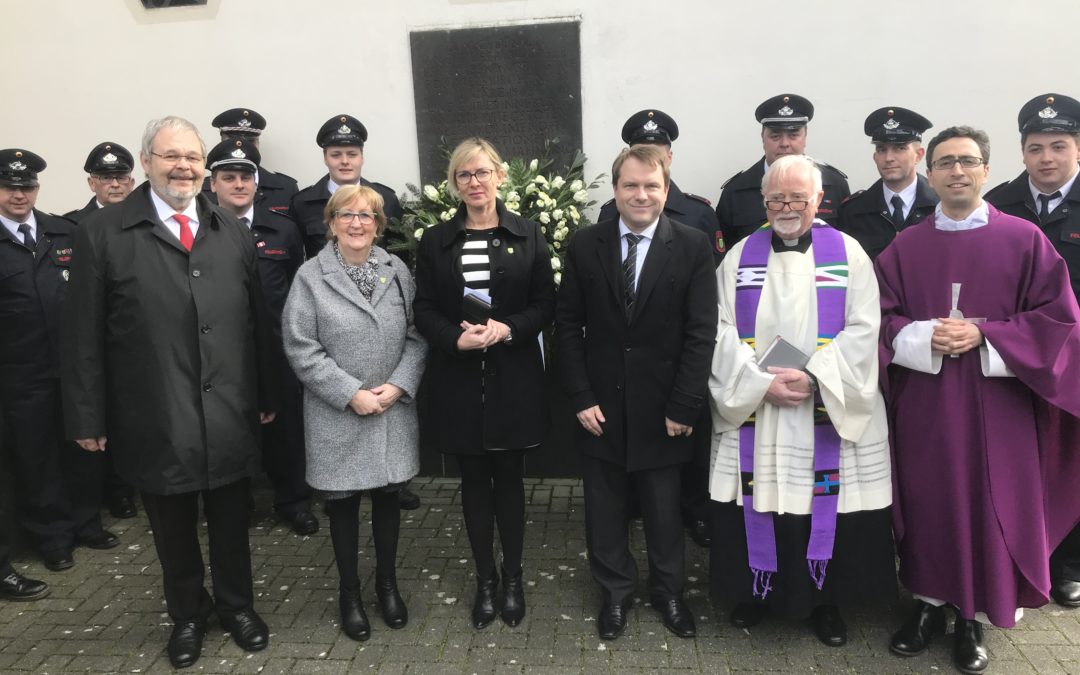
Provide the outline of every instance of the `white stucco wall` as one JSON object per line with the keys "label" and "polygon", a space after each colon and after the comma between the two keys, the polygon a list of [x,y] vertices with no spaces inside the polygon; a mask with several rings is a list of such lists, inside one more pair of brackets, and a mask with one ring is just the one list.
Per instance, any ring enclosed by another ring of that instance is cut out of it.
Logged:
{"label": "white stucco wall", "polygon": [[677,118],[683,135],[675,145],[674,175],[684,189],[716,200],[722,182],[762,154],[753,109],[766,97],[788,90],[808,96],[817,108],[807,152],[847,172],[854,190],[876,179],[862,122],[868,112],[883,105],[911,106],[941,126],[966,122],[988,130],[993,143],[991,185],[1014,176],[1021,168],[1015,118],[1019,107],[1033,95],[1055,90],[1080,97],[1076,51],[1069,38],[1080,22],[1080,1],[1044,0],[1036,4],[1001,0],[906,1],[828,0],[713,1],[590,0],[209,0],[208,7],[144,10],[139,0],[0,0],[2,85],[0,147],[23,146],[47,158],[38,207],[59,213],[82,205],[89,197],[81,167],[91,146],[112,139],[136,152],[147,119],[177,113],[197,123],[210,143],[217,138],[208,121],[225,107],[250,106],[269,118],[262,146],[266,166],[289,173],[307,186],[325,172],[313,135],[322,122],[341,111],[357,115],[370,130],[364,175],[401,190],[418,175],[408,32],[418,28],[477,26],[558,17],[581,18],[583,133],[589,175],[607,171],[621,144],[618,131],[629,113],[656,106]]}

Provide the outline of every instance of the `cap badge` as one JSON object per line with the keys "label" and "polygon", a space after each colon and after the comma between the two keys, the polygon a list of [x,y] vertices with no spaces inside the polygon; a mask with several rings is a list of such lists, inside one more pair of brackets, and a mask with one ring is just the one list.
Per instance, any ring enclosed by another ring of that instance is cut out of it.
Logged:
{"label": "cap badge", "polygon": [[653,132],[658,129],[658,125],[650,118],[643,126],[644,131],[649,132]]}
{"label": "cap badge", "polygon": [[238,148],[231,153],[231,157],[238,159],[246,159],[246,155],[242,149]]}
{"label": "cap badge", "polygon": [[898,122],[893,118],[889,118],[883,125],[884,128],[888,130],[894,130],[900,126]]}
{"label": "cap badge", "polygon": [[237,126],[245,128],[249,127],[253,124],[246,117],[241,119],[237,122]]}
{"label": "cap badge", "polygon": [[9,169],[13,171],[24,171],[28,168],[23,162],[19,161],[9,163]]}
{"label": "cap badge", "polygon": [[346,135],[351,134],[352,132],[351,128],[344,124],[337,130],[339,134]]}
{"label": "cap badge", "polygon": [[1051,119],[1055,118],[1058,114],[1056,110],[1049,106],[1038,112],[1039,117],[1043,119]]}
{"label": "cap badge", "polygon": [[107,153],[106,155],[102,156],[101,161],[108,164],[117,163],[118,159],[115,155],[111,153]]}
{"label": "cap badge", "polygon": [[785,117],[790,116],[794,114],[794,109],[786,105],[778,110],[778,114]]}

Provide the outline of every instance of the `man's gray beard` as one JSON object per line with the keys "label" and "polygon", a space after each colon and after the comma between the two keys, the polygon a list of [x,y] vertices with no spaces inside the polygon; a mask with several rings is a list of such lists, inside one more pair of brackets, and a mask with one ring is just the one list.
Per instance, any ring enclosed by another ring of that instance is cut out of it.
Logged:
{"label": "man's gray beard", "polygon": [[169,183],[162,185],[151,183],[152,188],[165,202],[174,207],[178,205],[185,207],[201,192],[201,185],[197,180],[190,191],[181,191],[171,187]]}
{"label": "man's gray beard", "polygon": [[786,222],[782,225],[778,225],[775,221],[772,225],[774,230],[782,237],[794,235],[802,226],[801,218],[800,220],[791,221],[791,225],[789,227]]}

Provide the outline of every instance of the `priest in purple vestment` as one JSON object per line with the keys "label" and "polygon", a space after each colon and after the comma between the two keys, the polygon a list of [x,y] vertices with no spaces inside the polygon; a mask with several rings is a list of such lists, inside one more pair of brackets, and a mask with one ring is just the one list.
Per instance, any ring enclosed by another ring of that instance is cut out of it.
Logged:
{"label": "priest in purple vestment", "polygon": [[1080,315],[1064,262],[1037,227],[1024,220],[1005,215],[979,197],[988,175],[989,141],[984,132],[967,127],[951,127],[938,134],[928,145],[928,179],[942,200],[933,216],[903,231],[876,261],[882,304],[881,343],[883,385],[889,409],[894,465],[894,528],[901,562],[900,579],[919,601],[914,615],[892,638],[891,651],[902,656],[918,655],[944,626],[943,604],[952,605],[957,616],[953,662],[964,673],[985,671],[990,660],[983,641],[982,622],[1011,628],[1027,608],[1046,604],[1050,585],[1047,563],[1050,552],[1080,517],[1080,493],[1072,484],[1080,473],[1080,424]]}

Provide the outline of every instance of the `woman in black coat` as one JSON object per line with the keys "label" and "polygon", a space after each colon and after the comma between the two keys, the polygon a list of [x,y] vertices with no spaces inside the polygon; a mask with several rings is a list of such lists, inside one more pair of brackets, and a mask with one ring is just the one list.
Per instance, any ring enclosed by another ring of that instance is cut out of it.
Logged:
{"label": "woman in black coat", "polygon": [[[555,292],[549,247],[538,224],[508,212],[496,193],[505,176],[501,158],[489,142],[475,137],[461,143],[451,156],[448,172],[449,189],[463,200],[452,219],[425,230],[419,247],[416,273],[415,324],[431,346],[425,375],[428,398],[424,430],[439,442],[442,452],[457,456],[462,477],[462,507],[477,571],[477,590],[472,613],[473,627],[484,628],[495,619],[498,579],[493,552],[494,526],[497,521],[503,555],[504,594],[499,612],[506,625],[517,626],[525,612],[521,565],[524,531],[523,451],[541,444],[548,425],[542,352],[536,337],[553,319]],[[463,301],[466,290],[480,298],[478,314],[464,312]],[[490,301],[490,318],[484,321],[484,301]]]}

